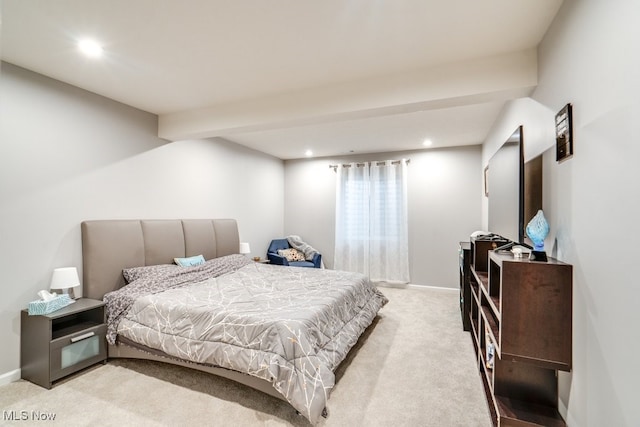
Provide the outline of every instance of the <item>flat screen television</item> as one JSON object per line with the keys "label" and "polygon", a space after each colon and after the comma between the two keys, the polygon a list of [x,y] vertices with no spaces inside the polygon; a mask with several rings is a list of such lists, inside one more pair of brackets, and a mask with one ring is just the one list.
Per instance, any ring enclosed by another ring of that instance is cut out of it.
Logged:
{"label": "flat screen television", "polygon": [[517,243],[524,243],[525,232],[524,213],[524,190],[525,186],[523,140],[523,129],[520,125],[490,159],[486,176],[488,197],[488,221],[489,231]]}

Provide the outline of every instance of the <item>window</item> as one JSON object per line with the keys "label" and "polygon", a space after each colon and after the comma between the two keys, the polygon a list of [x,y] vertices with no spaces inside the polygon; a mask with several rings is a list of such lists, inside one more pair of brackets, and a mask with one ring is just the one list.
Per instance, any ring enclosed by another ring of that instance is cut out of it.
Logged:
{"label": "window", "polygon": [[374,281],[392,281],[405,283],[409,281],[406,182],[407,160],[341,165],[337,167],[336,216],[336,243],[334,265],[335,269],[360,272],[367,275]]}

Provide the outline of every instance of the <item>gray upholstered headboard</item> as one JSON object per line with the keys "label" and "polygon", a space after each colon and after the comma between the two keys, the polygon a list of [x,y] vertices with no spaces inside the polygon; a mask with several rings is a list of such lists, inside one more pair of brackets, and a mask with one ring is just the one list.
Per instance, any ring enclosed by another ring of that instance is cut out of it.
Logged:
{"label": "gray upholstered headboard", "polygon": [[83,263],[83,296],[101,300],[105,293],[118,289],[124,285],[122,270],[131,267],[173,263],[174,257],[185,257],[203,254],[206,260],[239,252],[239,235],[236,221],[232,219],[179,219],[175,220],[99,220],[85,221],[81,223]]}

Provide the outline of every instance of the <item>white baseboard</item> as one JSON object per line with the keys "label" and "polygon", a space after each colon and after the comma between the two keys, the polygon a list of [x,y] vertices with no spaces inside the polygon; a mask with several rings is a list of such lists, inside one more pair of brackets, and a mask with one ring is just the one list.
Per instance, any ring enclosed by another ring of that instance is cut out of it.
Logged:
{"label": "white baseboard", "polygon": [[429,289],[434,289],[454,291],[460,292],[458,288],[442,287],[426,285],[410,284],[412,283],[406,284],[387,282],[375,282],[376,287],[377,286],[404,289],[418,289],[422,290]]}
{"label": "white baseboard", "polygon": [[435,289],[459,292],[459,289],[457,288],[443,287],[439,286],[425,285],[409,284],[408,286],[413,289]]}
{"label": "white baseboard", "polygon": [[4,374],[0,375],[0,386],[8,384],[12,382],[18,381],[21,377],[21,370],[19,369],[15,369],[17,370],[10,371]]}

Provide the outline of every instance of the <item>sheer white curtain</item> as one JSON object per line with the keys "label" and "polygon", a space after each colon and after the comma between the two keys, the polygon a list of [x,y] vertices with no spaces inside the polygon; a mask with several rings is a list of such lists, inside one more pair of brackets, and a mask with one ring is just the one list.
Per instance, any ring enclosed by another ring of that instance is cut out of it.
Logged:
{"label": "sheer white curtain", "polygon": [[370,164],[360,164],[340,165],[337,169],[336,230],[336,241],[334,265],[335,269],[360,272],[369,276],[373,281],[409,282],[407,207],[407,186],[406,182],[407,166],[406,160],[396,161],[374,162]]}
{"label": "sheer white curtain", "polygon": [[369,276],[369,189],[369,164],[360,164],[352,163],[348,165],[338,165],[337,170],[336,207],[336,227],[334,261],[334,268],[340,270],[360,272]]}

